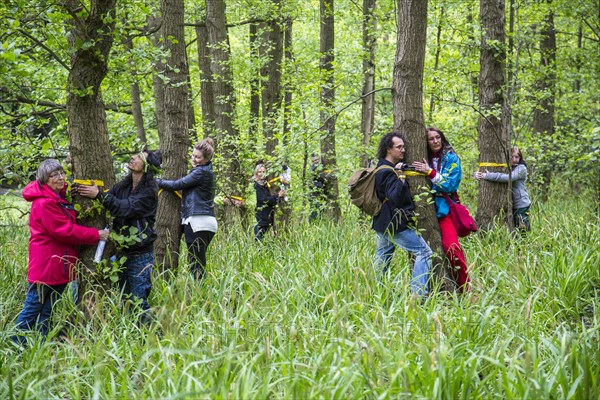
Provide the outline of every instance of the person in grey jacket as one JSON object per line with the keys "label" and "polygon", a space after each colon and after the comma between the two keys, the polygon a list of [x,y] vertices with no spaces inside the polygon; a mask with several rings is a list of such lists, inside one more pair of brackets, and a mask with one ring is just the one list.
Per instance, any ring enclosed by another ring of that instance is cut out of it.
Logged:
{"label": "person in grey jacket", "polygon": [[[512,182],[513,212],[513,220],[515,228],[522,232],[530,231],[529,210],[531,202],[525,183],[528,175],[526,164],[518,147],[515,146],[511,148],[512,154],[511,162],[512,164],[512,171],[510,175]],[[509,173],[489,172],[487,170],[484,172],[476,171],[473,177],[478,180],[484,179],[489,181],[509,183]]]}
{"label": "person in grey jacket", "polygon": [[188,251],[188,261],[194,278],[199,280],[203,278],[206,265],[206,254],[208,247],[217,231],[218,225],[214,212],[214,202],[216,185],[214,173],[212,167],[212,159],[214,155],[214,142],[210,137],[196,144],[191,157],[193,167],[187,175],[177,180],[171,180],[157,179],[158,186],[163,189],[174,191],[182,190],[182,202],[181,215],[184,235]]}

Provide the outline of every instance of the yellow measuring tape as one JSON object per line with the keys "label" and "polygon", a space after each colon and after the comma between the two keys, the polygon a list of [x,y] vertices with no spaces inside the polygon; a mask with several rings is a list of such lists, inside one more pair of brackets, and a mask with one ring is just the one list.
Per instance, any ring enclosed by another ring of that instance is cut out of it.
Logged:
{"label": "yellow measuring tape", "polygon": [[495,163],[483,162],[478,164],[481,167],[506,167],[507,169],[508,165],[505,163]]}
{"label": "yellow measuring tape", "polygon": [[[182,199],[182,196],[181,191],[174,191],[175,194],[181,199]],[[159,189],[158,194],[159,195],[164,191],[161,187],[161,189]]]}
{"label": "yellow measuring tape", "polygon": [[92,181],[93,182],[98,186],[100,187],[104,186],[104,182],[101,180],[86,180],[74,179],[73,182],[75,184],[85,185],[87,186],[91,186],[93,185]]}
{"label": "yellow measuring tape", "polygon": [[241,197],[237,196],[225,196],[231,199],[245,202],[245,199]]}
{"label": "yellow measuring tape", "polygon": [[416,171],[401,171],[401,175],[402,174],[406,176],[427,176],[428,174]]}

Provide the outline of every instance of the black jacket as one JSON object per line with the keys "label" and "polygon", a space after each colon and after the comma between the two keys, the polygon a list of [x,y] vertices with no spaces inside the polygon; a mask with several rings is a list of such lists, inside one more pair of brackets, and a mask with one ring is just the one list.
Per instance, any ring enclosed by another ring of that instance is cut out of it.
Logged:
{"label": "black jacket", "polygon": [[177,180],[167,180],[157,179],[158,187],[173,191],[178,190],[183,190],[181,215],[183,220],[194,215],[203,215],[214,216],[215,178],[211,163],[193,167],[187,176]]}
{"label": "black jacket", "polygon": [[274,220],[274,208],[278,202],[278,195],[271,196],[269,190],[269,184],[261,185],[255,181],[254,184],[254,188],[256,192],[256,218],[258,226],[269,226],[273,224]]}
{"label": "black jacket", "polygon": [[[158,200],[156,181],[152,179],[139,188],[136,193],[132,193],[132,186],[131,182],[123,184],[125,181],[116,185],[107,192],[100,192],[97,197],[114,218],[112,226],[113,231],[127,237],[131,236],[129,230],[131,226],[137,228],[137,236],[138,242],[128,246],[123,252],[125,254],[140,254],[153,251],[153,245],[158,233],[154,230]],[[125,180],[130,179],[128,176]]]}
{"label": "black jacket", "polygon": [[[386,168],[378,171],[375,176],[375,188],[378,197],[383,203],[380,213],[373,218],[372,227],[376,232],[394,234],[402,231],[414,225],[413,219],[415,206],[413,201],[408,182],[399,178],[395,171]],[[393,163],[381,158],[376,166],[387,165],[394,167]]]}

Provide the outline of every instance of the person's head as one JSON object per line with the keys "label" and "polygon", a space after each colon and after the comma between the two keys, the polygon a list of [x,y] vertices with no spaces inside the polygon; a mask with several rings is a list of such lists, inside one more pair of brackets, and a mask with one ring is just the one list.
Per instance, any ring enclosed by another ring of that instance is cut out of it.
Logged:
{"label": "person's head", "polygon": [[66,175],[64,170],[62,166],[58,160],[54,159],[47,159],[42,162],[38,168],[36,178],[40,186],[46,184],[54,191],[58,193],[64,188]]}
{"label": "person's head", "polygon": [[511,163],[513,167],[517,165],[522,162],[524,162],[522,154],[520,150],[517,146],[513,146],[511,150],[512,155],[511,159]]}
{"label": "person's head", "polygon": [[260,163],[256,165],[254,171],[253,178],[255,181],[259,181],[264,179],[266,174],[266,168],[264,164]]}
{"label": "person's head", "polygon": [[149,173],[153,176],[155,172],[159,170],[161,166],[162,160],[162,155],[160,151],[151,151],[146,149],[141,152],[134,155],[129,159],[128,166],[129,170],[133,173]]}
{"label": "person's head", "polygon": [[380,141],[378,148],[378,158],[383,158],[388,160],[395,164],[400,161],[403,160],[405,151],[405,140],[404,135],[398,132],[390,132],[383,136]]}
{"label": "person's head", "polygon": [[214,142],[212,138],[207,138],[195,144],[192,156],[192,164],[194,167],[206,164],[212,161],[214,154]]}
{"label": "person's head", "polygon": [[428,148],[427,146],[428,155],[439,153],[441,151],[447,152],[452,150],[452,147],[446,137],[444,133],[439,129],[435,127],[426,127],[427,138]]}
{"label": "person's head", "polygon": [[319,155],[313,153],[312,155],[311,153],[311,161],[313,165],[317,165],[318,164],[321,162],[321,159]]}

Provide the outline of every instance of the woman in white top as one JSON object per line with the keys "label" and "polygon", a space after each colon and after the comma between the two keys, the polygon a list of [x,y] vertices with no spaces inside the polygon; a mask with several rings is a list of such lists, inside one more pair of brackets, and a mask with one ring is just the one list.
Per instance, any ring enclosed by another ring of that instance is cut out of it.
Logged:
{"label": "woman in white top", "polygon": [[197,279],[203,279],[206,263],[206,251],[218,228],[214,212],[215,185],[215,178],[212,166],[212,159],[214,155],[214,142],[210,137],[196,144],[191,157],[193,167],[185,177],[177,180],[169,180],[157,179],[158,187],[173,191],[182,190],[182,207],[181,212],[183,229],[188,251],[188,260],[192,274]]}

